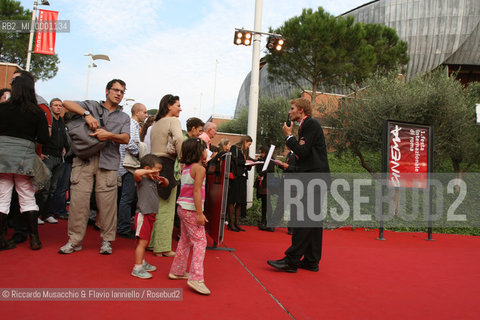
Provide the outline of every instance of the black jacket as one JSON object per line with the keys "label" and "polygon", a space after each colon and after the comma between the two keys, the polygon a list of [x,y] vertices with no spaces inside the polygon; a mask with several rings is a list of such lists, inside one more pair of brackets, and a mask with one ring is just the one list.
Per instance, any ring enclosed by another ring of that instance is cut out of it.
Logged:
{"label": "black jacket", "polygon": [[51,135],[49,141],[43,145],[42,150],[43,154],[52,156],[57,157],[61,157],[63,148],[68,151],[69,147],[67,139],[65,125],[63,120],[60,116],[59,120],[57,120],[52,116],[52,126]]}
{"label": "black jacket", "polygon": [[330,172],[324,135],[321,125],[314,119],[309,116],[304,120],[299,132],[299,141],[294,137],[287,138],[286,145],[296,154],[296,163],[295,161],[296,172],[317,172],[328,173]]}

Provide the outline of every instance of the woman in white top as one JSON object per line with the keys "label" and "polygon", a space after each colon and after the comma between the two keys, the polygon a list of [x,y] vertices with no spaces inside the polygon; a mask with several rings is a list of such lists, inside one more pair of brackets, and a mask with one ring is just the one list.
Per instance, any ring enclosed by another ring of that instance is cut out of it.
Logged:
{"label": "woman in white top", "polygon": [[159,208],[154,225],[150,243],[150,247],[152,247],[155,254],[161,256],[174,256],[176,253],[171,250],[173,225],[176,206],[177,183],[175,177],[175,161],[181,154],[181,147],[184,139],[180,122],[178,118],[181,111],[179,97],[168,94],[163,97],[160,102],[159,109],[150,133],[151,153],[159,156],[162,160],[163,168],[161,174],[169,180],[169,187],[158,189],[160,199],[159,204]]}

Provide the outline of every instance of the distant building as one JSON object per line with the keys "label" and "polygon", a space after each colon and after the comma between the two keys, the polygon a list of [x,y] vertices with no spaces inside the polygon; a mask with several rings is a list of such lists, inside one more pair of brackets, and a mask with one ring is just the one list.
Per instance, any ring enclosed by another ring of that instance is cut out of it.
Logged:
{"label": "distant building", "polygon": [[[377,0],[368,2],[341,15],[345,16],[352,15],[357,22],[376,23],[391,27],[396,30],[400,38],[408,43],[408,53],[411,59],[406,67],[407,72],[406,76],[407,80],[412,78],[415,74],[429,72],[441,66],[446,66],[449,73],[456,72],[459,79],[463,83],[480,81],[480,0]],[[260,68],[259,90],[260,96],[266,95],[274,97],[280,96],[288,98],[299,88],[283,83],[268,80],[268,65],[261,63]],[[238,95],[235,116],[237,117],[241,109],[248,107],[248,101],[250,86],[250,73],[244,80]],[[337,94],[349,95],[349,92],[342,92],[320,87],[319,92],[333,92]]]}
{"label": "distant building", "polygon": [[372,23],[378,23],[395,29],[400,38],[408,43],[408,53],[411,60],[407,66],[407,80],[419,73],[429,72],[440,66],[446,66],[449,72],[458,72],[458,77],[463,83],[480,81],[480,0],[377,0],[365,4],[343,14],[342,16],[352,15],[357,22]]}
{"label": "distant building", "polygon": [[[235,144],[240,141],[241,137],[245,136],[241,134],[226,133],[217,131],[217,133],[215,137],[211,140],[211,143],[215,146],[217,146],[221,139],[226,138],[228,138],[231,144]],[[227,122],[232,120],[234,118],[232,116],[215,114],[210,117],[207,121],[207,122],[211,122],[215,123],[218,127],[223,123]]]}
{"label": "distant building", "polygon": [[19,65],[11,63],[0,62],[0,89],[7,88],[11,89],[10,82],[14,72],[17,70],[22,70],[22,69]]}

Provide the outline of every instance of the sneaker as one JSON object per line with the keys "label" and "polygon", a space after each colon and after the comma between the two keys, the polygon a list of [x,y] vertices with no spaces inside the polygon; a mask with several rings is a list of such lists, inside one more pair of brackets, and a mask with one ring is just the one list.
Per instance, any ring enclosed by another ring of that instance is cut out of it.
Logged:
{"label": "sneaker", "polygon": [[45,223],[41,218],[37,218],[37,224],[39,225],[43,225]]}
{"label": "sneaker", "polygon": [[211,293],[204,283],[204,281],[197,281],[189,280],[186,284],[199,293],[206,295],[208,295]]}
{"label": "sneaker", "polygon": [[68,254],[82,250],[82,246],[80,245],[73,245],[69,240],[69,242],[60,248],[58,252],[60,254]]}
{"label": "sneaker", "polygon": [[107,255],[113,254],[112,253],[113,251],[111,245],[109,241],[103,240],[102,239],[102,244],[100,250],[100,254]]}
{"label": "sneaker", "polygon": [[137,270],[135,267],[132,270],[131,275],[135,277],[137,277],[143,279],[148,279],[152,278],[152,274],[151,274],[144,269],[143,267]]}
{"label": "sneaker", "polygon": [[156,271],[157,269],[157,267],[149,264],[149,263],[145,261],[143,264],[143,267],[146,271],[151,272]]}
{"label": "sneaker", "polygon": [[185,273],[184,275],[177,275],[170,273],[169,272],[169,276],[168,274],[169,279],[175,280],[188,279],[189,273]]}
{"label": "sneaker", "polygon": [[45,220],[45,221],[51,224],[55,224],[58,223],[58,220],[56,219],[52,216],[51,216],[49,217]]}

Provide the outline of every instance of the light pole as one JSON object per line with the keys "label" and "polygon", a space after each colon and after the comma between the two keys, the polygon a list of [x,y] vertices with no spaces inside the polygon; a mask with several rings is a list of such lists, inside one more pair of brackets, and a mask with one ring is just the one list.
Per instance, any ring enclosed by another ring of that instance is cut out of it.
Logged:
{"label": "light pole", "polygon": [[[30,71],[31,58],[33,42],[33,38],[34,34],[36,17],[36,13],[38,5],[38,0],[34,0],[34,4],[33,8],[32,17],[30,28],[29,42],[28,45],[27,58],[25,70]],[[49,2],[45,0],[41,0],[41,5],[49,6]]]}
{"label": "light pole", "polygon": [[[255,9],[254,30],[239,29],[235,28],[234,44],[247,46],[251,45],[251,38],[253,34],[253,50],[252,57],[251,82],[249,95],[248,122],[247,133],[253,140],[249,150],[249,155],[251,158],[255,158],[256,147],[258,112],[259,83],[260,61],[260,41],[261,35],[268,35],[274,42],[273,47],[266,46],[270,50],[273,48],[278,51],[281,51],[283,46],[284,40],[280,34],[269,33],[260,31],[262,19],[262,0],[255,0]],[[251,205],[253,198],[253,187],[254,181],[253,176],[253,172],[249,172],[251,178],[247,180],[247,202]]]}
{"label": "light pole", "polygon": [[97,65],[91,61],[94,60],[105,60],[110,61],[109,57],[108,55],[100,54],[92,54],[92,49],[90,49],[90,53],[86,54],[83,55],[89,57],[88,71],[87,74],[86,93],[85,99],[88,99],[89,79],[90,77],[90,68],[97,67]]}
{"label": "light pole", "polygon": [[[251,158],[255,158],[256,148],[257,132],[258,110],[259,84],[259,75],[260,53],[261,36],[262,10],[262,0],[255,0],[255,12],[253,40],[252,66],[251,75],[251,81],[249,97],[249,105],[248,120],[247,133],[252,139],[252,143],[249,149],[249,155]],[[253,198],[253,189],[254,181],[253,177],[254,173],[251,169],[249,175],[249,179],[247,179],[247,204],[252,204]]]}

